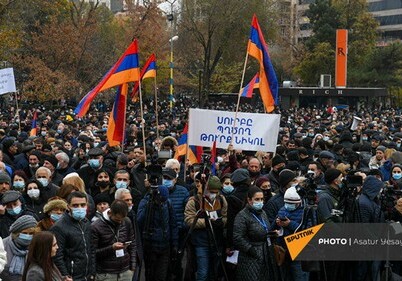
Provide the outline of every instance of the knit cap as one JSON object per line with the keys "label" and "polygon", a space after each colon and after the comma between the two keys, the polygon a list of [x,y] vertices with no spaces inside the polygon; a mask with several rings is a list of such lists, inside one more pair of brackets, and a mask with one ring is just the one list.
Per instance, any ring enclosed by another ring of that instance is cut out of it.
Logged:
{"label": "knit cap", "polygon": [[29,215],[24,215],[20,217],[10,226],[9,232],[10,230],[10,233],[18,233],[26,229],[36,227],[37,223],[37,222],[33,216]]}
{"label": "knit cap", "polygon": [[279,183],[281,187],[285,187],[288,184],[295,178],[296,178],[296,174],[292,171],[288,169],[285,169],[281,171],[279,175]]}
{"label": "knit cap", "polygon": [[250,175],[248,170],[241,168],[240,169],[236,169],[232,174],[231,177],[231,181],[234,183],[239,183],[244,181],[250,178]]}
{"label": "knit cap", "polygon": [[218,177],[216,176],[211,176],[208,181],[208,190],[211,191],[215,191],[217,192],[221,190],[222,188],[222,184]]}
{"label": "knit cap", "polygon": [[289,188],[288,188],[285,193],[284,196],[284,201],[285,203],[289,203],[294,204],[301,203],[301,199],[294,186],[293,186]]}

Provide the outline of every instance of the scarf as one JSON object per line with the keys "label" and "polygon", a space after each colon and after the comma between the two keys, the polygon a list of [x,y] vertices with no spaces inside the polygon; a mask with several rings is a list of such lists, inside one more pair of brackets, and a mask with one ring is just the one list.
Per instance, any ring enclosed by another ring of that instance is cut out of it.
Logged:
{"label": "scarf", "polygon": [[13,239],[11,244],[10,242],[11,253],[12,251],[12,257],[9,268],[9,272],[12,274],[22,275],[25,265],[25,260],[27,253],[27,249],[23,250],[18,248]]}

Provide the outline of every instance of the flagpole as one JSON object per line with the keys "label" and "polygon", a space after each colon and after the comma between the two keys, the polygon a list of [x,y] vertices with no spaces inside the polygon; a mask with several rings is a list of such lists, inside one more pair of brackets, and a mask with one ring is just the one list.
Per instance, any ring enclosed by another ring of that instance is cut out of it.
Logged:
{"label": "flagpole", "polygon": [[238,114],[239,107],[241,94],[241,90],[243,86],[245,74],[248,58],[248,52],[246,52],[246,55],[243,69],[241,82],[239,91],[237,104],[235,113],[235,117],[233,123],[232,129],[231,140],[230,144],[233,144],[233,141],[234,129],[236,125],[236,121]]}
{"label": "flagpole", "polygon": [[142,131],[143,147],[145,159],[145,166],[147,166],[147,162],[146,159],[147,155],[146,151],[145,134],[145,122],[143,112],[143,106],[142,95],[141,84],[141,80],[140,78],[138,82],[139,84],[139,90],[140,106],[141,124]]}
{"label": "flagpole", "polygon": [[18,91],[15,92],[16,108],[16,116],[18,116],[18,122],[19,128],[19,132],[21,132],[21,124],[19,114],[18,98]]}
{"label": "flagpole", "polygon": [[156,125],[156,131],[157,139],[159,139],[159,131],[158,127],[159,129],[158,114],[158,103],[157,92],[156,75],[154,78],[154,88],[155,104],[155,109]]}
{"label": "flagpole", "polygon": [[187,141],[186,146],[186,152],[184,162],[184,171],[183,180],[186,181],[186,175],[187,167],[187,163],[189,151],[188,139]]}

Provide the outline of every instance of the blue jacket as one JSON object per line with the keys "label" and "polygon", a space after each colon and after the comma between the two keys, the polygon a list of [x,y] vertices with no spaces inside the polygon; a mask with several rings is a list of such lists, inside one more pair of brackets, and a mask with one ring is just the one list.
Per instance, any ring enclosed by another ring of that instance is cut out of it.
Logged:
{"label": "blue jacket", "polygon": [[392,160],[386,160],[383,165],[379,167],[379,169],[381,172],[383,177],[383,181],[385,182],[390,180],[391,176],[391,169],[393,165],[391,161]]}
{"label": "blue jacket", "polygon": [[189,197],[189,193],[187,189],[184,187],[179,185],[175,185],[173,188],[169,189],[169,199],[175,212],[176,221],[178,229],[183,229],[185,228],[184,219],[184,210],[187,203]]}
{"label": "blue jacket", "polygon": [[376,198],[384,184],[378,179],[373,176],[368,176],[365,181],[362,188],[362,194],[360,195],[358,200],[360,217],[356,218],[358,222],[365,223],[377,223],[384,222],[384,218],[379,204],[377,198]]}
{"label": "blue jacket", "polygon": [[[137,220],[144,246],[148,244],[152,246],[155,249],[162,250],[171,247],[178,247],[178,230],[176,222],[175,213],[171,203],[169,199],[162,203],[148,203],[151,197],[148,193],[140,202],[137,214]],[[149,223],[149,226],[146,225],[148,212],[147,211],[148,207],[153,208],[153,212],[149,212],[153,215]]]}

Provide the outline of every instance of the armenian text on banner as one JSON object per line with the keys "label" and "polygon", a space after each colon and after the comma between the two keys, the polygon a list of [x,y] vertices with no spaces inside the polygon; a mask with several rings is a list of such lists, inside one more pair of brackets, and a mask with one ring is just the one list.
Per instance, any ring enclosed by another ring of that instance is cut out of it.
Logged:
{"label": "armenian text on banner", "polygon": [[0,70],[0,95],[1,95],[12,92],[16,92],[16,88],[14,75],[13,68],[5,68]]}
{"label": "armenian text on banner", "polygon": [[189,128],[188,141],[189,145],[194,145],[208,147],[212,142],[216,141],[216,147],[219,148],[227,149],[228,145],[232,143],[235,149],[258,151],[264,151],[275,152],[279,130],[280,118],[280,114],[267,114],[247,113],[239,112],[234,123],[235,112],[222,111],[199,109],[190,109],[189,118]]}

